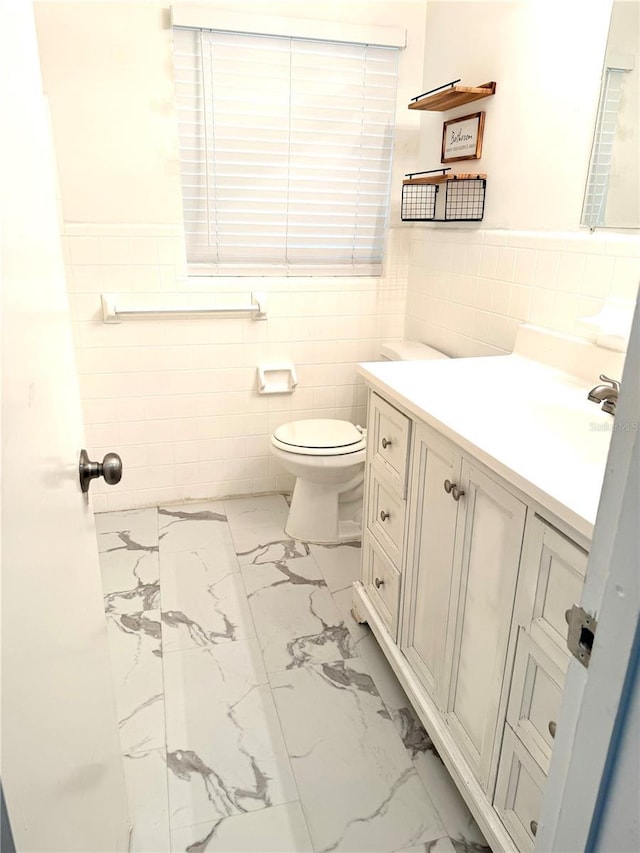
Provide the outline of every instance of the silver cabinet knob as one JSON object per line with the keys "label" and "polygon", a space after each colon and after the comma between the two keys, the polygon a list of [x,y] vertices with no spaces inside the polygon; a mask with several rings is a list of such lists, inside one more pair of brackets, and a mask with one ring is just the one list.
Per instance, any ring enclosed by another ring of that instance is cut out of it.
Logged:
{"label": "silver cabinet knob", "polygon": [[100,477],[104,477],[106,483],[110,485],[114,485],[121,481],[122,475],[122,461],[118,454],[114,453],[107,453],[104,457],[102,462],[94,462],[90,461],[86,450],[82,449],[80,454],[79,465],[79,479],[82,492],[87,493],[89,489],[91,480]]}
{"label": "silver cabinet knob", "polygon": [[460,500],[461,497],[465,495],[465,491],[459,488],[457,484],[452,483],[449,479],[446,479],[443,485],[444,489],[447,494],[451,494],[453,498],[456,502]]}
{"label": "silver cabinet knob", "polygon": [[391,439],[386,439],[388,438],[383,437],[381,441],[381,442],[383,449],[386,449],[392,445],[392,443]]}
{"label": "silver cabinet knob", "polygon": [[461,489],[456,485],[453,485],[451,492],[453,498],[455,502],[459,501],[461,497],[465,495],[465,490]]}
{"label": "silver cabinet knob", "polygon": [[390,517],[390,513],[383,510],[380,513],[380,518],[382,522],[384,522]]}
{"label": "silver cabinet knob", "polygon": [[552,738],[556,738],[555,737],[557,729],[557,723],[553,720],[548,723],[548,729],[550,734]]}
{"label": "silver cabinet knob", "polygon": [[533,820],[530,822],[530,826],[531,834],[535,837],[537,833],[538,828],[538,824],[537,821]]}
{"label": "silver cabinet knob", "polygon": [[374,584],[377,589],[378,589],[384,585],[384,581],[379,578],[376,577],[374,580]]}

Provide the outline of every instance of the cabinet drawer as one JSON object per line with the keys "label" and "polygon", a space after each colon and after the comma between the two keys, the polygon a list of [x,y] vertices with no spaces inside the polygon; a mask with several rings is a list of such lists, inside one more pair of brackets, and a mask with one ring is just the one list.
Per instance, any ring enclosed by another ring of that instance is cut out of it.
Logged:
{"label": "cabinet drawer", "polygon": [[[524,555],[524,569],[525,583],[530,589],[528,611],[531,635],[542,645],[549,639],[568,656],[566,645],[567,624],[564,613],[574,604],[580,602],[588,558],[586,552],[537,516],[533,516],[527,531],[527,542]],[[540,639],[538,633],[543,635]]]}
{"label": "cabinet drawer", "polygon": [[535,839],[546,777],[507,724],[505,730],[494,805],[521,853],[528,853],[534,849]]}
{"label": "cabinet drawer", "polygon": [[396,637],[399,602],[400,596],[400,575],[371,535],[365,535],[363,558],[363,575],[365,582],[365,587],[370,599],[384,622],[393,638]]}
{"label": "cabinet drawer", "polygon": [[371,424],[368,434],[370,453],[369,459],[379,464],[396,487],[401,497],[405,496],[405,491],[410,420],[374,392],[371,397]]}
{"label": "cabinet drawer", "polygon": [[368,527],[385,550],[393,563],[399,566],[401,557],[404,537],[405,515],[405,503],[392,488],[379,478],[376,473],[376,466],[372,466],[370,476],[368,502]]}
{"label": "cabinet drawer", "polygon": [[522,742],[545,772],[548,771],[557,722],[559,716],[564,682],[564,672],[553,661],[531,638],[521,627],[518,638],[514,670],[506,719]]}

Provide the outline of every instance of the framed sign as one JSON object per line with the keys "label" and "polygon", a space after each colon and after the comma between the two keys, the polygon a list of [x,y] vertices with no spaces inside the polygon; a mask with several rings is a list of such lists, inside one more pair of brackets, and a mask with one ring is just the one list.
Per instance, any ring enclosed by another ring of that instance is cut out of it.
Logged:
{"label": "framed sign", "polygon": [[485,112],[479,112],[471,115],[463,116],[443,123],[442,151],[441,162],[445,163],[463,160],[480,159],[482,152],[482,146]]}

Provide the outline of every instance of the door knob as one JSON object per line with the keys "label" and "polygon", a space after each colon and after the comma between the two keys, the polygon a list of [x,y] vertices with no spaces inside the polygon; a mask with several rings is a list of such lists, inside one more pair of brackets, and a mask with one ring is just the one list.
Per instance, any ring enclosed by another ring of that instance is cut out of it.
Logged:
{"label": "door knob", "polygon": [[387,449],[386,448],[391,446],[392,444],[392,440],[385,437],[383,437],[381,441],[381,442],[383,449]]}
{"label": "door knob", "polygon": [[449,495],[454,487],[454,484],[448,479],[446,479],[443,484],[445,492]]}
{"label": "door knob", "polygon": [[383,510],[380,513],[380,518],[382,522],[384,522],[390,517],[390,513]]}
{"label": "door knob", "polygon": [[548,724],[548,730],[552,738],[555,738],[557,729],[557,723],[554,721],[550,721]]}
{"label": "door knob", "polygon": [[122,461],[118,454],[114,453],[107,453],[104,457],[102,462],[94,462],[90,461],[86,450],[82,449],[80,454],[79,467],[79,480],[83,494],[88,492],[91,480],[102,476],[107,484],[112,485],[116,484],[121,481],[122,473]]}
{"label": "door knob", "polygon": [[384,581],[379,578],[376,577],[374,580],[374,584],[377,589],[379,589],[384,585]]}

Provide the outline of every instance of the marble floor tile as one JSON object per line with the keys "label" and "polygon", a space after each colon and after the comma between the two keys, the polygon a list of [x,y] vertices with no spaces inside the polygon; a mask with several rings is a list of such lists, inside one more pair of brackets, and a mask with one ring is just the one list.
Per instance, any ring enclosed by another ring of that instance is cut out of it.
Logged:
{"label": "marble floor tile", "polygon": [[369,673],[361,661],[353,660],[300,668],[272,674],[270,679],[308,826],[316,851],[394,851],[438,838],[446,834],[429,797],[401,741]]}
{"label": "marble floor tile", "polygon": [[333,592],[333,597],[354,642],[357,656],[365,660],[370,670],[385,703],[388,707],[403,708],[408,700],[398,681],[397,677],[394,672],[367,623],[356,622],[352,615],[353,599],[353,590],[350,586]]}
{"label": "marble floor tile", "polygon": [[353,591],[351,587],[346,587],[332,593],[336,605],[351,635],[353,640],[356,644],[365,637],[371,635],[371,631],[369,627],[366,623],[357,623],[354,619],[351,610],[353,602]]}
{"label": "marble floor tile", "polygon": [[157,510],[154,508],[124,512],[96,514],[96,526],[101,576],[105,602],[106,613],[132,613],[153,610],[159,607],[159,559]]}
{"label": "marble floor tile", "polygon": [[123,755],[133,755],[165,746],[165,730],[160,615],[159,611],[107,615],[107,635],[112,666],[119,731]]}
{"label": "marble floor tile", "polygon": [[208,548],[218,548],[226,552],[233,552],[233,545],[222,500],[206,502],[162,507],[158,508],[158,523],[160,550],[162,555],[180,551],[193,551]]}
{"label": "marble floor tile", "polygon": [[242,528],[271,527],[276,526],[280,531],[284,531],[284,525],[288,516],[289,508],[284,495],[269,495],[256,497],[224,500],[224,507],[232,533]]}
{"label": "marble floor tile", "polygon": [[236,555],[224,548],[211,547],[193,551],[162,552],[161,567],[162,635],[164,653],[185,649],[248,638],[254,636],[255,632]]}
{"label": "marble floor tile", "polygon": [[352,545],[318,546],[292,540],[283,532],[289,506],[281,495],[97,514],[96,525],[121,738],[133,823],[131,851],[164,853],[170,849],[201,853],[208,851],[277,851],[336,850],[416,853],[490,853],[488,846],[367,625],[356,624],[351,615],[352,583],[359,575],[360,548]]}
{"label": "marble floor tile", "polygon": [[[395,853],[463,853],[463,851],[457,851],[450,838],[446,836],[435,840],[427,842],[399,851],[395,851]],[[470,849],[467,853],[473,853]]]}
{"label": "marble floor tile", "polygon": [[457,853],[490,853],[490,849],[481,831],[441,759],[433,750],[426,750],[415,756],[414,763],[425,786],[429,791],[446,831],[452,842]]}
{"label": "marble floor tile", "polygon": [[225,509],[228,514],[231,533],[238,558],[241,565],[255,565],[309,556],[311,547],[306,543],[291,539],[284,530],[289,508],[283,496],[275,495],[255,498],[229,500],[225,501]]}
{"label": "marble floor tile", "polygon": [[314,559],[310,556],[297,559],[241,568],[246,590],[267,671],[271,672],[298,667],[310,662],[319,663],[347,659],[355,656],[353,642]]}
{"label": "marble floor tile", "polygon": [[[139,509],[114,512],[100,513],[95,514],[95,522],[98,544],[98,549],[100,553],[111,548],[114,543],[118,544],[117,534],[125,531],[142,546],[158,545],[158,530],[157,507]],[[115,534],[116,538],[110,535]]]}
{"label": "marble floor tile", "polygon": [[223,819],[212,824],[208,823],[176,829],[171,834],[173,851],[188,851],[192,853],[246,853],[248,851],[260,851],[260,853],[296,853],[304,851],[313,851],[304,816],[299,801]]}
{"label": "marble floor tile", "polygon": [[261,528],[252,529],[246,528],[234,534],[234,541],[239,562],[241,566],[252,565],[259,565],[309,556],[310,552],[308,543],[286,538],[284,533],[278,533]]}
{"label": "marble floor tile", "polygon": [[125,777],[132,828],[129,849],[130,853],[171,853],[169,822],[167,780],[165,751],[162,749],[125,757],[124,762]]}
{"label": "marble floor tile", "polygon": [[329,588],[332,592],[350,587],[352,583],[360,578],[361,542],[353,542],[336,545],[326,545],[310,544],[310,551],[318,564]]}
{"label": "marble floor tile", "polygon": [[258,645],[256,640],[239,640],[206,648],[169,653],[164,658],[165,690],[169,784],[170,819],[172,828],[191,825],[297,800],[298,795]]}
{"label": "marble floor tile", "polygon": [[449,835],[460,843],[467,841],[484,847],[486,842],[465,802],[439,757],[432,741],[416,714],[407,696],[369,627],[365,624],[356,623],[350,612],[352,596],[350,588],[333,593],[334,598],[354,641],[356,654],[366,665],[394,724],[432,799]]}

